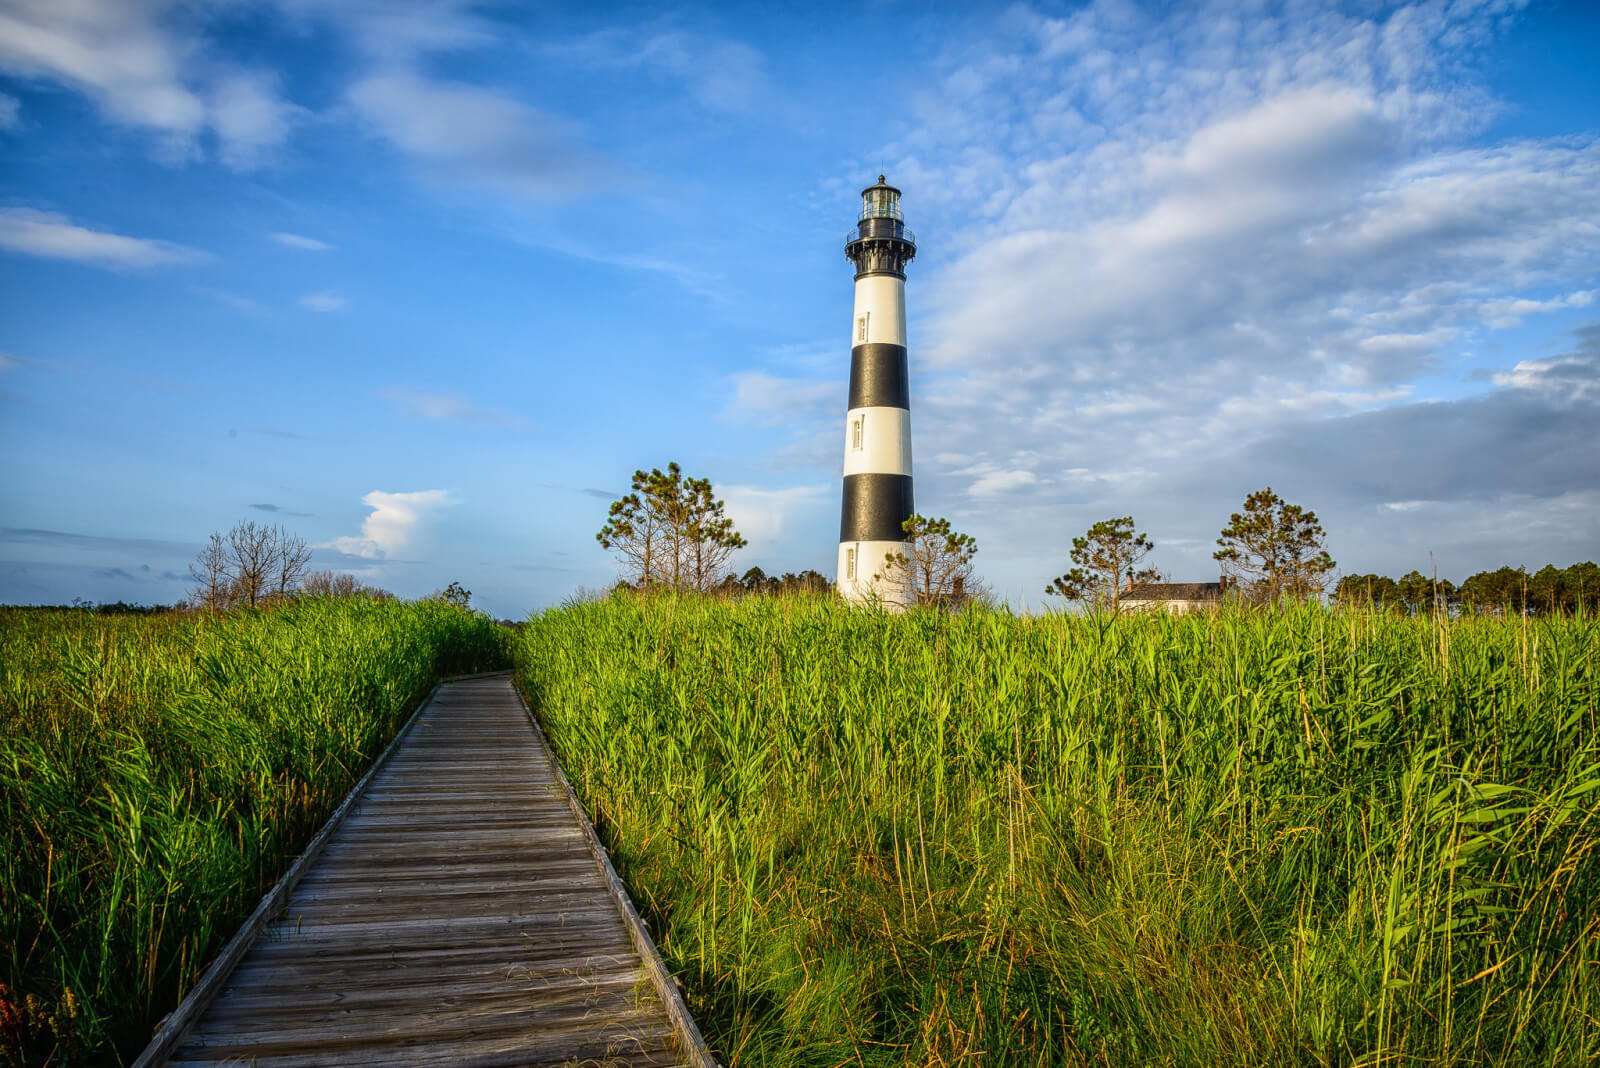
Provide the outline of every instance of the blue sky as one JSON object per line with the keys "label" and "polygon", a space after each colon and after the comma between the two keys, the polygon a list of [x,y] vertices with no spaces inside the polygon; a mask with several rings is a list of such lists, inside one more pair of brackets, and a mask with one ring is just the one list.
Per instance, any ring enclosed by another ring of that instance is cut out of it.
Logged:
{"label": "blue sky", "polygon": [[978,536],[980,570],[1000,594],[1031,605],[1067,561],[1070,539],[1098,519],[1131,513],[1158,546],[1151,561],[1178,579],[1212,578],[1211,542],[1247,493],[1266,484],[1320,514],[1342,571],[1441,571],[1595,558],[1600,537],[1600,15],[1586,3],[944,5],[888,2],[785,9],[322,0],[0,0],[0,601],[177,600],[202,539],[245,518],[281,523],[317,547],[315,562],[414,597],[459,579],[496,615],[516,616],[613,579],[616,565],[592,537],[634,470],[674,461],[714,481],[750,542],[737,567],[833,570],[853,287],[841,246],[863,186],[887,172],[921,244],[908,280],[917,504]]}

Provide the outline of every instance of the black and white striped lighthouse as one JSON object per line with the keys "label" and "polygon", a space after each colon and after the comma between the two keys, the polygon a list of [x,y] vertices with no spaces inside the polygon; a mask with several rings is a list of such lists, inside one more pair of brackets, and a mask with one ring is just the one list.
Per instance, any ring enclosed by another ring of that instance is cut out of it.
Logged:
{"label": "black and white striped lighthouse", "polygon": [[898,604],[904,597],[885,565],[887,555],[902,550],[906,538],[902,524],[914,513],[904,290],[906,265],[917,252],[913,233],[905,227],[899,203],[900,190],[888,185],[881,174],[877,184],[863,190],[862,211],[856,227],[848,234],[844,253],[856,268],[848,412],[846,423],[837,589],[846,599],[857,602],[873,599]]}

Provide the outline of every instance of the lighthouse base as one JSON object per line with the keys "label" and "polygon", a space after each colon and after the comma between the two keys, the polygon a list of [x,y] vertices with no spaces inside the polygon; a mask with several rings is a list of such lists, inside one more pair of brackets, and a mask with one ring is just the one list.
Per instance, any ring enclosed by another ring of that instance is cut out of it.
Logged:
{"label": "lighthouse base", "polygon": [[907,546],[904,541],[854,541],[840,543],[839,548],[836,590],[849,602],[862,604],[875,603],[893,609],[904,609],[910,602],[905,577],[899,568],[890,565],[887,560],[888,555],[905,552]]}

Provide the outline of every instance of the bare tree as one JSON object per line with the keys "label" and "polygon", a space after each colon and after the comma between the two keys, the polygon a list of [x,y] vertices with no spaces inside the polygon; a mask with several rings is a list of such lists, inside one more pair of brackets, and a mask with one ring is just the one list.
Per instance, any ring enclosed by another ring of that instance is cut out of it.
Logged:
{"label": "bare tree", "polygon": [[193,599],[196,603],[214,611],[243,604],[254,607],[273,597],[287,597],[297,592],[312,552],[301,537],[291,535],[280,527],[261,525],[251,521],[240,521],[227,534],[213,533],[189,569],[197,584]]}
{"label": "bare tree", "polygon": [[884,568],[873,580],[900,594],[903,603],[925,606],[961,606],[979,592],[972,560],[979,548],[974,537],[953,530],[949,521],[943,518],[931,519],[914,514],[901,525],[908,537],[903,551],[886,554]]}
{"label": "bare tree", "polygon": [[213,532],[189,570],[197,585],[191,599],[195,606],[213,612],[226,610],[232,600],[232,585],[227,544],[222,534]]}
{"label": "bare tree", "polygon": [[307,573],[302,580],[301,591],[306,596],[324,598],[343,598],[355,595],[361,585],[358,579],[348,573],[336,573],[330,570],[320,570]]}
{"label": "bare tree", "polygon": [[312,551],[301,537],[283,532],[280,527],[277,533],[276,560],[276,586],[275,595],[280,598],[287,597],[300,587],[301,578],[311,558]]}
{"label": "bare tree", "polygon": [[394,598],[389,591],[364,583],[353,575],[345,572],[335,573],[329,569],[306,573],[300,584],[300,593],[312,597],[335,598],[364,597],[375,600],[389,600]]}
{"label": "bare tree", "polygon": [[227,535],[236,602],[256,607],[270,590],[269,584],[276,570],[277,558],[277,541],[274,528],[248,521],[241,521]]}

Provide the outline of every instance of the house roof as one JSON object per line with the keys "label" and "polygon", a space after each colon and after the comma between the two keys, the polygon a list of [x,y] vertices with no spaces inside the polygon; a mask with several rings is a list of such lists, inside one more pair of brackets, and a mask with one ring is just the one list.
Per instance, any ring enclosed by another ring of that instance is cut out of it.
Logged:
{"label": "house roof", "polygon": [[1219,582],[1152,583],[1147,582],[1136,585],[1121,595],[1121,601],[1184,601],[1221,600],[1224,595],[1224,586]]}

